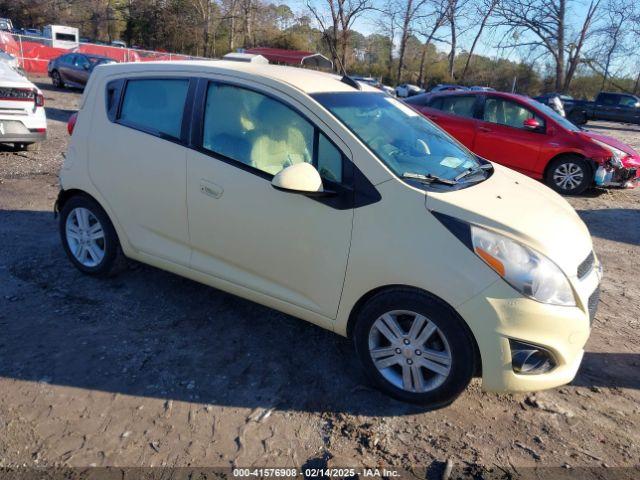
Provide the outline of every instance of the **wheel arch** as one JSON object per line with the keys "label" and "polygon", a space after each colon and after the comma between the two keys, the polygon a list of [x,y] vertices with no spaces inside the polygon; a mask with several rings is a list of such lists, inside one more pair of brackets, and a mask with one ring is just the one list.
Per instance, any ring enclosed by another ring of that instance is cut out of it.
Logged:
{"label": "wheel arch", "polygon": [[452,306],[441,298],[426,290],[411,286],[400,284],[394,284],[377,287],[366,293],[356,302],[351,310],[347,323],[346,332],[348,338],[352,339],[353,332],[358,314],[367,302],[378,294],[396,291],[401,292],[411,292],[425,295],[436,301],[452,312],[461,322],[473,344],[475,367],[475,376],[481,376],[482,360],[480,350],[475,337],[468,324]]}
{"label": "wheel arch", "polygon": [[75,196],[83,196],[88,198],[96,202],[106,213],[106,209],[102,205],[97,199],[88,193],[83,190],[79,189],[72,188],[67,190],[63,189],[59,190],[58,196],[54,205],[54,212],[57,216],[61,212],[65,205],[68,200]]}

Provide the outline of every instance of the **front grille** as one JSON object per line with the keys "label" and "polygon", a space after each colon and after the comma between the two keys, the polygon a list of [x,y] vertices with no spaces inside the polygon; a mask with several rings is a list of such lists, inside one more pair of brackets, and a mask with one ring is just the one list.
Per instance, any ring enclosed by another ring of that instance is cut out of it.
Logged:
{"label": "front grille", "polygon": [[600,288],[599,285],[591,295],[588,300],[588,308],[590,324],[592,324],[596,314],[599,301],[600,297]]}
{"label": "front grille", "polygon": [[595,257],[592,251],[583,262],[578,266],[577,271],[577,275],[579,279],[581,279],[591,272],[595,262]]}

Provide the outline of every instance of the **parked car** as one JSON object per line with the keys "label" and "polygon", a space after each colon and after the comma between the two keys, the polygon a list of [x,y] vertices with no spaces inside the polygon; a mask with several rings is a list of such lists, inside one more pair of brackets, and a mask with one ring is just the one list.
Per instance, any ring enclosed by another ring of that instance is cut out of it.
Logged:
{"label": "parked car", "polygon": [[550,187],[563,194],[580,194],[595,183],[604,186],[635,187],[638,183],[640,174],[640,156],[633,148],[613,138],[580,129],[548,107],[525,96],[499,92],[449,92],[434,95],[430,94],[411,98],[406,101],[444,129],[479,156],[509,167],[534,178],[542,180]]}
{"label": "parked car", "polygon": [[559,94],[549,93],[534,97],[534,100],[546,105],[563,117],[566,117],[566,112],[564,108],[564,104]]}
{"label": "parked car", "polygon": [[390,95],[395,96],[395,91],[393,88],[383,84],[381,81],[372,77],[354,76],[350,76],[353,80],[367,84],[385,92]]}
{"label": "parked car", "polygon": [[395,87],[395,92],[396,96],[401,98],[405,98],[423,93],[424,93],[424,89],[412,84],[403,83]]}
{"label": "parked car", "polygon": [[111,40],[110,46],[121,48],[127,48],[127,46],[125,42],[120,40],[113,40],[112,42]]}
{"label": "parked car", "polygon": [[640,124],[640,97],[631,94],[621,93],[600,92],[597,96],[594,102],[579,100],[564,101],[567,114],[567,118],[577,125],[584,125],[590,120],[604,120]]}
{"label": "parked car", "polygon": [[0,143],[7,144],[12,144],[15,148],[23,150],[37,150],[40,142],[46,139],[47,124],[44,106],[44,96],[40,90],[16,69],[7,63],[0,61]]}
{"label": "parked car", "polygon": [[70,87],[76,87],[83,88],[86,84],[93,71],[96,66],[104,64],[117,63],[113,59],[103,56],[78,53],[68,53],[49,61],[48,66],[48,76],[51,77],[53,85],[59,88]]}
{"label": "parked car", "polygon": [[89,80],[79,112],[70,121],[71,140],[60,176],[61,188],[56,204],[63,247],[72,264],[87,275],[111,275],[127,256],[291,314],[351,338],[364,369],[375,385],[396,398],[435,407],[451,403],[478,372],[486,389],[515,391],[545,389],[569,382],[578,370],[597,303],[601,270],[586,226],[564,199],[537,182],[501,166],[482,160],[405,104],[373,88],[318,71],[238,62],[197,62],[184,61],[98,66]]}
{"label": "parked car", "polygon": [[17,57],[7,52],[0,48],[0,62],[4,63],[16,70],[19,70],[20,68],[19,62]]}
{"label": "parked car", "polygon": [[474,91],[495,91],[495,89],[491,87],[485,86],[472,86],[467,89]]}
{"label": "parked car", "polygon": [[11,19],[5,18],[0,18],[0,31],[13,32],[14,28]]}
{"label": "parked car", "polygon": [[468,90],[468,88],[464,86],[451,84],[438,84],[430,90],[430,93],[434,93],[444,91],[461,91]]}

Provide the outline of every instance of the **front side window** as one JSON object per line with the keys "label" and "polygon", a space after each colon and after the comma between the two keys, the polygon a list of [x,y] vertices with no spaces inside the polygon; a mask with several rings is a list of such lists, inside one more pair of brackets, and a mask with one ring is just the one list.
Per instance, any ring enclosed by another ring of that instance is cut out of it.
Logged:
{"label": "front side window", "polygon": [[463,96],[449,96],[441,98],[437,108],[445,113],[458,116],[473,118],[474,114],[475,96],[471,95],[467,95]]}
{"label": "front side window", "polygon": [[600,102],[605,105],[609,106],[613,106],[617,105],[619,100],[619,96],[614,94],[601,94],[599,97]]}
{"label": "front side window", "polygon": [[166,135],[176,139],[180,138],[183,113],[189,84],[187,79],[142,79],[140,80],[129,80],[126,86],[119,118],[122,122],[130,126],[144,130],[156,135]]}
{"label": "front side window", "polygon": [[524,121],[531,118],[535,118],[541,125],[544,125],[544,120],[525,107],[517,103],[505,99],[488,97],[485,102],[483,121],[516,128],[523,128]]}
{"label": "front side window", "polygon": [[621,95],[619,104],[622,106],[629,107],[635,107],[638,102],[638,99],[634,97],[630,96],[622,96]]}
{"label": "front side window", "polygon": [[417,175],[426,177],[435,176],[453,181],[458,176],[468,171],[482,170],[483,164],[470,152],[441,129],[404,104],[395,99],[383,94],[371,92],[342,92],[338,93],[320,93],[312,96],[358,137],[372,152],[398,176],[406,178]]}
{"label": "front side window", "polygon": [[[342,155],[312,124],[295,111],[277,100],[257,92],[236,86],[211,83],[208,88],[204,117],[202,146],[206,149],[250,166],[272,175],[276,174],[286,167],[302,162],[313,163],[323,177],[329,180],[340,182],[342,177]],[[317,133],[319,135],[317,151],[314,156],[314,137]]]}

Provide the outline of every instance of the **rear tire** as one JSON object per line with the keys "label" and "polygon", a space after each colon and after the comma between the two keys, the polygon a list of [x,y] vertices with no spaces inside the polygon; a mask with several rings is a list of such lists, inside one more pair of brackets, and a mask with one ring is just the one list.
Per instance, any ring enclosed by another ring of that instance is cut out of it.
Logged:
{"label": "rear tire", "polygon": [[565,155],[552,161],[547,169],[545,177],[545,183],[557,192],[564,195],[579,195],[592,185],[593,181],[593,172],[589,163],[583,158],[576,155]]}
{"label": "rear tire", "polygon": [[57,88],[61,88],[61,89],[65,87],[64,82],[63,82],[59,73],[57,70],[53,70],[51,76],[52,80],[52,84]]}
{"label": "rear tire", "polygon": [[378,293],[366,303],[357,315],[353,336],[356,351],[366,374],[379,389],[398,400],[424,405],[431,409],[439,408],[451,404],[468,385],[475,371],[475,358],[474,341],[466,325],[449,306],[432,296],[412,289],[400,288]]}
{"label": "rear tire", "polygon": [[60,213],[59,228],[62,243],[66,254],[77,269],[88,275],[103,277],[113,275],[124,267],[125,261],[116,232],[106,213],[96,201],[84,195],[77,195],[67,200],[64,204]]}

